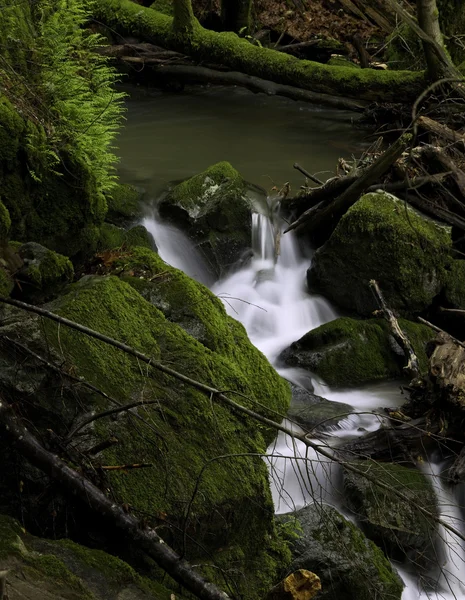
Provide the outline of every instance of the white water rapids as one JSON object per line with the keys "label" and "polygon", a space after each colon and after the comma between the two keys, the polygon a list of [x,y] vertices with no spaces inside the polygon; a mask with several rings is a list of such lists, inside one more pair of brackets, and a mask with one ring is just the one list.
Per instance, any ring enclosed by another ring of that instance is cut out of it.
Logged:
{"label": "white water rapids", "polygon": [[[188,239],[179,231],[155,218],[146,218],[143,223],[152,234],[157,244],[161,257],[170,264],[185,271],[188,275],[208,285],[222,299],[229,314],[243,323],[253,344],[259,348],[273,365],[282,350],[310,330],[335,318],[337,314],[333,307],[322,297],[309,294],[305,287],[305,273],[311,258],[300,250],[292,233],[281,236],[279,257],[275,263],[275,232],[271,221],[266,216],[254,214],[252,229],[253,257],[249,264],[219,282],[210,281],[202,257]],[[337,466],[319,457],[301,444],[280,433],[270,450],[273,455],[269,462],[273,496],[277,512],[288,512],[320,499],[335,506],[349,518],[353,519],[344,508],[340,472]],[[281,375],[296,385],[306,388],[332,401],[343,402],[352,406],[355,414],[345,419],[330,434],[327,443],[337,443],[338,439],[358,436],[368,430],[374,430],[380,426],[381,418],[376,414],[382,406],[399,406],[404,400],[394,384],[373,385],[369,388],[355,391],[333,391],[321,381],[301,369],[278,369]],[[396,567],[405,584],[402,600],[465,600],[465,544],[445,528],[440,526],[437,538],[438,571],[420,579],[412,565]],[[460,495],[465,496],[464,488],[448,490],[441,482],[439,465],[433,463],[425,467],[425,473],[430,477],[436,492],[442,520],[465,533],[463,522],[465,515],[460,510]],[[305,462],[291,457],[307,458]]]}

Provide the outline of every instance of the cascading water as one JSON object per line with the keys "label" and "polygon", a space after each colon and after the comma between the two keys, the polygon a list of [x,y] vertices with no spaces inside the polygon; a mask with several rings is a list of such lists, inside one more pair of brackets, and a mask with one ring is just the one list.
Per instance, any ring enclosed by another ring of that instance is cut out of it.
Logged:
{"label": "cascading water", "polygon": [[[281,351],[310,330],[335,318],[337,314],[324,298],[308,294],[304,283],[310,257],[303,254],[292,234],[280,235],[280,223],[261,214],[254,214],[252,225],[253,258],[249,264],[212,286],[212,291],[222,299],[229,314],[243,323],[252,342],[275,364]],[[327,502],[342,510],[342,497],[339,466],[323,460],[316,454],[281,432],[269,451],[273,456],[269,461],[273,495],[277,512],[288,512],[315,501]],[[325,444],[337,444],[339,439],[359,436],[363,431],[378,429],[383,418],[378,413],[381,405],[394,407],[404,401],[393,384],[383,384],[356,391],[334,391],[305,371],[294,368],[278,369],[281,375],[296,385],[311,390],[327,399],[351,405],[354,409],[354,414],[340,422],[337,428],[326,434]],[[411,569],[397,568],[406,586],[401,600],[465,600],[465,588],[462,580],[465,574],[465,545],[455,536],[441,526],[438,537],[437,549],[440,568],[433,586],[429,577],[427,584],[417,580]],[[154,236],[163,259],[204,283],[209,284],[207,272],[200,255],[185,236],[170,226],[157,222],[153,217],[144,219],[144,224]],[[436,491],[442,519],[463,532],[462,522],[464,515],[460,515],[458,498],[441,484],[438,466],[433,464],[429,475]]]}

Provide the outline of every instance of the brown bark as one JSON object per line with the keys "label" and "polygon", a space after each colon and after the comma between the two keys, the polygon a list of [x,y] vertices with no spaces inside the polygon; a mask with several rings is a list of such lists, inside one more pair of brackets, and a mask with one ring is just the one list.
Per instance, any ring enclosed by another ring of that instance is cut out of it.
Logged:
{"label": "brown bark", "polygon": [[252,0],[222,0],[221,5],[221,17],[224,29],[230,31],[249,33],[251,28],[251,14]]}
{"label": "brown bark", "polygon": [[[439,24],[438,11],[436,0],[417,0],[417,9],[418,23],[421,28],[437,46],[443,47],[443,39]],[[429,41],[423,40],[423,45],[428,71],[430,78],[434,81],[441,79],[445,74],[443,65],[432,45]]]}
{"label": "brown bark", "polygon": [[[264,93],[271,96],[278,95],[313,104],[323,104],[337,108],[349,110],[356,112],[363,112],[365,104],[346,98],[313,92],[296,87],[276,83],[241,73],[230,71],[218,71],[207,67],[184,65],[171,65],[166,63],[157,67],[157,72],[164,74],[191,81],[199,81],[227,85],[239,85],[252,91]],[[149,59],[145,62],[150,64],[158,59]]]}

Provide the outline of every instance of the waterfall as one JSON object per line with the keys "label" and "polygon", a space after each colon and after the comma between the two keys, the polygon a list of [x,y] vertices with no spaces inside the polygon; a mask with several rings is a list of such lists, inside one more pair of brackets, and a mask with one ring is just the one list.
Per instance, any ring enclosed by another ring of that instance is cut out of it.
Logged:
{"label": "waterfall", "polygon": [[[337,317],[337,312],[323,297],[308,294],[305,285],[305,274],[312,257],[300,249],[292,233],[280,237],[282,224],[261,214],[253,214],[252,235],[253,256],[250,263],[221,281],[214,283],[208,281],[207,270],[200,255],[189,240],[173,227],[158,222],[152,217],[145,219],[143,223],[154,236],[163,259],[211,287],[212,291],[222,299],[228,314],[243,323],[253,344],[260,349],[276,367],[277,358],[283,349],[312,329]],[[273,498],[277,512],[288,512],[302,507],[309,502],[321,501],[329,503],[342,510],[341,474],[338,465],[322,460],[316,452],[280,433],[269,449],[269,464]],[[332,401],[344,402],[354,408],[354,414],[347,418],[331,431],[326,441],[329,445],[337,444],[340,439],[359,436],[366,431],[372,431],[380,426],[381,419],[377,414],[380,405],[399,406],[404,401],[392,383],[377,384],[360,390],[342,391],[332,390],[322,381],[299,368],[280,368],[279,373],[294,384],[312,391]],[[411,567],[395,566],[406,585],[401,600],[465,600],[465,546],[455,535],[440,526],[437,542],[437,551],[439,570],[425,581],[419,581]],[[430,479],[436,492],[441,519],[463,532],[463,516],[459,509],[459,494],[465,495],[465,488],[459,488],[453,493],[441,483],[439,466],[433,463],[425,472]]]}

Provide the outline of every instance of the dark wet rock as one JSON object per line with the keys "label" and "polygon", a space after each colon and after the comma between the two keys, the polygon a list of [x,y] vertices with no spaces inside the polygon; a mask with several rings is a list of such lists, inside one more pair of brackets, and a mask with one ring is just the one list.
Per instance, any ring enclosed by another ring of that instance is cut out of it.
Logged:
{"label": "dark wet rock", "polygon": [[292,399],[290,408],[288,412],[288,417],[299,424],[307,431],[322,431],[335,426],[348,416],[353,410],[351,406],[343,403],[330,401],[324,398],[314,394],[304,388],[291,384]]}
{"label": "dark wet rock", "polygon": [[322,600],[399,600],[401,596],[403,585],[399,577],[381,550],[364,535],[362,531],[346,519],[332,506],[321,504],[312,504],[296,512],[278,516],[279,521],[291,539],[293,560],[288,570],[290,572],[300,569],[307,569],[320,577],[322,588],[318,598]]}
{"label": "dark wet rock", "polygon": [[214,273],[220,275],[250,252],[253,201],[248,191],[248,186],[237,171],[227,162],[221,162],[210,167],[205,171],[175,186],[161,201],[159,205],[160,216],[168,220],[184,230],[203,252]]}
{"label": "dark wet rock", "polygon": [[[345,499],[348,506],[356,515],[368,537],[385,549],[389,556],[400,560],[406,555],[416,562],[425,564],[429,560],[434,559],[434,542],[437,526],[434,520],[427,518],[415,508],[420,505],[437,516],[437,505],[435,493],[430,482],[419,470],[389,463],[379,463],[372,461],[358,461],[350,464],[389,488],[384,490],[363,476],[344,469],[344,481]],[[401,492],[409,501],[401,499],[390,489]]]}

